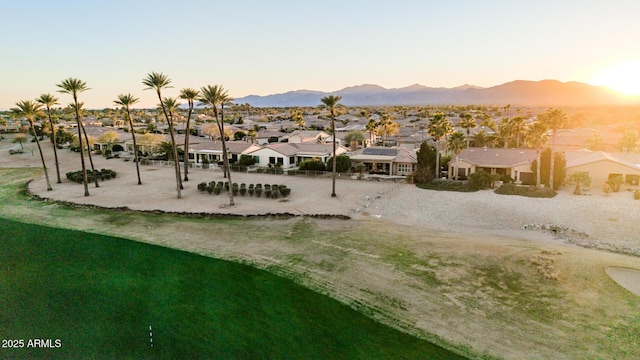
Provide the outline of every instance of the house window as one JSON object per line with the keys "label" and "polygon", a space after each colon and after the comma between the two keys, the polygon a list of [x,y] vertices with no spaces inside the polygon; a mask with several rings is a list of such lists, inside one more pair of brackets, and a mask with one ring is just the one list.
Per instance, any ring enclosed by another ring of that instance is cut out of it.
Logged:
{"label": "house window", "polygon": [[269,164],[275,164],[276,162],[276,158],[274,157],[269,157]]}
{"label": "house window", "polygon": [[295,164],[295,157],[293,156],[291,157],[289,157],[289,164],[291,165]]}
{"label": "house window", "polygon": [[259,164],[260,160],[259,156],[254,156],[254,158],[257,164],[258,162]]}
{"label": "house window", "polygon": [[279,165],[283,165],[284,163],[284,159],[280,157],[277,158],[277,162]]}
{"label": "house window", "polygon": [[399,163],[398,165],[397,163],[398,169],[398,173],[408,173],[411,171],[409,166],[410,164]]}

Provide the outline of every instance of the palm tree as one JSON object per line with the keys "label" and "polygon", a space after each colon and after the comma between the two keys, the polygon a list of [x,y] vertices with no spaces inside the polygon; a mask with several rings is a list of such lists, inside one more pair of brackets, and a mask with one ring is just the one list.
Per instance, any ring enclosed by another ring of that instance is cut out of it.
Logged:
{"label": "palm tree", "polygon": [[541,121],[552,131],[551,142],[551,148],[550,173],[549,182],[552,189],[555,189],[554,182],[555,160],[554,151],[555,140],[556,134],[558,129],[563,127],[566,123],[568,118],[566,114],[562,110],[550,108],[547,112],[539,116]]}
{"label": "palm tree", "polygon": [[365,128],[369,133],[370,141],[370,146],[374,146],[374,140],[373,138],[376,132],[377,132],[377,128],[379,123],[374,120],[376,119],[371,118],[366,125]]}
{"label": "palm tree", "polygon": [[138,181],[138,185],[142,185],[141,180],[139,166],[138,149],[136,141],[135,132],[133,127],[133,123],[130,108],[130,106],[138,102],[139,99],[130,94],[119,94],[114,102],[115,104],[123,107],[126,112],[127,118],[131,133],[133,142],[134,152],[134,159],[136,164],[136,168]]}
{"label": "palm tree", "polygon": [[[221,138],[223,154],[223,168],[224,176],[228,178],[228,182],[232,187],[232,182],[227,151],[225,134],[224,129],[224,105],[229,104],[232,100],[228,94],[228,92],[219,85],[209,85],[201,88],[198,101],[205,105],[208,105],[212,107],[213,111]],[[229,206],[234,206],[233,192],[229,190],[230,202]],[[222,119],[219,118],[219,111],[218,106],[221,106]]]}
{"label": "palm tree", "polygon": [[[465,136],[461,131],[457,131],[452,133],[447,142],[447,150],[453,152],[457,156],[466,146]],[[454,171],[454,176],[455,180],[458,180],[458,174],[457,159],[456,159]]]}
{"label": "palm tree", "polygon": [[12,109],[17,115],[26,117],[29,122],[37,144],[46,178],[47,188],[48,192],[52,190],[48,174],[44,157],[38,136],[35,129],[34,122],[34,118],[40,113],[42,105],[36,102],[29,100],[24,100],[16,103],[17,108]]}
{"label": "palm tree", "polygon": [[399,130],[400,126],[399,124],[393,121],[393,116],[385,113],[380,115],[380,120],[378,124],[377,129],[380,135],[383,136],[383,146],[388,140],[388,136],[397,134]]}
{"label": "palm tree", "polygon": [[330,112],[333,149],[333,157],[334,161],[332,163],[332,190],[331,197],[336,197],[335,189],[336,173],[336,141],[335,124],[336,106],[342,97],[335,95],[330,95],[325,97],[321,98],[322,106],[328,108]]}
{"label": "palm tree", "polygon": [[178,158],[177,148],[175,140],[175,135],[172,122],[169,117],[165,104],[163,101],[161,93],[162,89],[170,87],[171,80],[163,73],[151,72],[147,76],[142,82],[142,84],[148,87],[144,90],[155,90],[159,100],[164,115],[169,127],[170,135],[173,149],[175,176],[176,174],[176,182],[177,198],[180,199],[182,186]]}
{"label": "palm tree", "polygon": [[37,102],[46,106],[49,122],[51,128],[53,148],[54,150],[54,155],[56,170],[57,179],[57,183],[61,183],[61,180],[59,166],[59,161],[57,152],[56,133],[56,129],[53,122],[51,114],[51,107],[58,104],[58,99],[51,94],[47,93],[48,94],[41,94],[39,98],[36,99]]}
{"label": "palm tree", "polygon": [[194,106],[194,102],[199,95],[199,91],[195,89],[191,88],[185,88],[181,90],[179,97],[184,100],[187,100],[189,108],[188,111],[188,115],[185,128],[184,159],[184,177],[183,181],[188,181],[188,167],[189,163],[188,158],[189,147],[190,131],[190,119],[193,112]]}
{"label": "palm tree", "polygon": [[476,121],[470,113],[465,113],[460,116],[461,117],[461,121],[459,122],[459,126],[464,129],[466,130],[466,146],[469,147],[470,137],[470,129],[477,127],[477,125]]}
{"label": "palm tree", "polygon": [[439,140],[448,135],[451,131],[451,127],[450,123],[448,119],[444,113],[436,113],[430,120],[427,128],[428,134],[433,138],[436,145],[436,174],[436,178],[440,178],[439,157],[440,159],[439,148]]}
{"label": "palm tree", "polygon": [[541,148],[545,146],[547,142],[547,132],[548,130],[547,125],[540,121],[536,121],[529,126],[526,133],[525,142],[531,147],[537,150],[536,151],[537,164],[536,169],[536,187],[540,187],[541,169]]}
{"label": "palm tree", "polygon": [[[62,89],[58,92],[72,94],[74,101],[74,108],[78,130],[79,143],[82,144],[82,135],[81,130],[82,128],[80,118],[80,113],[77,94],[84,91],[89,90],[85,82],[75,78],[69,78],[64,80],[56,86]],[[87,176],[86,167],[84,157],[84,148],[80,145],[81,162],[82,166],[84,190],[84,196],[89,196]]]}
{"label": "palm tree", "polygon": [[[80,125],[87,144],[87,152],[95,185],[95,187],[99,187],[98,180],[98,176],[96,176],[96,172],[92,158],[92,152],[91,145],[89,141],[89,138],[86,132],[86,127],[85,129],[84,124],[81,120]],[[78,107],[82,110],[83,103],[79,103]],[[81,141],[80,144],[82,144]]]}

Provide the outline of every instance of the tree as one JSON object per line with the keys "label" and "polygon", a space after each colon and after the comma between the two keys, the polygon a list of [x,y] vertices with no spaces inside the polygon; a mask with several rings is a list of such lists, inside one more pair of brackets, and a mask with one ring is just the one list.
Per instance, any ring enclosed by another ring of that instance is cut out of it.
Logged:
{"label": "tree", "polygon": [[62,183],[61,179],[59,167],[59,161],[57,152],[56,139],[56,134],[57,130],[54,125],[51,114],[51,109],[54,105],[58,104],[58,99],[51,94],[47,93],[48,94],[41,94],[39,98],[36,99],[37,102],[46,106],[48,118],[51,129],[51,137],[53,146],[56,171],[57,179],[57,183]]}
{"label": "tree", "polygon": [[436,163],[437,151],[425,142],[423,142],[417,154],[417,164],[415,173],[414,177],[416,184],[429,182],[435,178],[434,171],[435,165]]}
{"label": "tree", "polygon": [[[232,99],[228,94],[228,92],[219,85],[207,85],[209,86],[202,87],[200,91],[200,95],[198,99],[201,103],[212,107],[217,126],[218,126],[219,134],[225,134],[224,123],[224,105],[231,103]],[[223,155],[223,164],[225,177],[228,177],[229,184],[232,184],[225,136],[221,136]],[[229,191],[230,201],[229,206],[234,206],[233,192]],[[220,111],[218,108],[220,105]]]}
{"label": "tree", "polygon": [[571,174],[568,179],[568,183],[576,185],[575,189],[573,193],[576,195],[580,195],[582,194],[581,190],[580,185],[583,185],[588,187],[591,183],[591,179],[588,172],[584,172],[578,171]]}
{"label": "tree", "polygon": [[632,152],[636,149],[638,142],[638,135],[635,129],[626,129],[623,134],[623,136],[619,143],[620,149],[621,147],[621,152]]}
{"label": "tree", "polygon": [[179,97],[184,100],[187,100],[189,108],[188,109],[188,114],[185,129],[185,138],[184,149],[185,153],[184,166],[184,181],[188,181],[188,164],[189,166],[188,157],[189,148],[190,132],[190,122],[191,116],[193,112],[194,106],[194,101],[199,97],[199,91],[195,89],[191,88],[185,88],[181,90]]}
{"label": "tree", "polygon": [[370,145],[374,145],[374,137],[377,132],[377,128],[379,123],[374,120],[376,119],[371,118],[366,125],[365,128],[368,131],[370,140]]}
{"label": "tree", "polygon": [[174,166],[176,181],[177,198],[181,199],[181,191],[182,187],[178,157],[177,147],[175,139],[175,134],[172,122],[167,111],[166,106],[163,100],[161,92],[164,89],[170,87],[171,80],[163,73],[151,72],[143,79],[142,84],[148,87],[143,90],[155,90],[158,98],[160,102],[160,106],[167,122],[169,127],[172,147],[172,151],[174,159]]}
{"label": "tree", "polygon": [[393,116],[385,113],[380,116],[380,120],[378,124],[377,129],[378,135],[383,136],[383,146],[387,141],[389,136],[397,134],[399,130],[400,125],[393,120]]}
{"label": "tree", "polygon": [[321,159],[317,158],[312,158],[314,159],[305,160],[300,163],[298,168],[305,171],[309,170],[316,171],[326,171],[327,169],[326,165],[325,165]]}
{"label": "tree", "polygon": [[304,128],[306,124],[305,123],[303,114],[301,109],[297,108],[295,109],[290,109],[289,112],[289,116],[290,120],[294,122],[300,131]]}
{"label": "tree", "polygon": [[547,125],[539,121],[537,121],[528,126],[525,138],[525,143],[532,148],[536,149],[536,153],[537,163],[536,161],[537,168],[535,172],[536,174],[536,187],[540,187],[541,181],[539,174],[541,174],[540,165],[541,163],[540,158],[541,148],[545,146],[547,142],[547,132],[548,130]]}
{"label": "tree", "polygon": [[[42,105],[36,102],[29,100],[24,100],[16,103],[17,108],[14,108],[13,111],[20,116],[26,117],[35,135],[34,121],[35,117],[40,113]],[[47,188],[48,192],[52,190],[44,157],[38,136],[35,136],[35,138],[40,155],[41,160],[46,180]]]}
{"label": "tree", "polygon": [[[336,107],[341,99],[343,97],[336,95],[328,95],[328,96],[321,98],[322,106],[329,109],[331,122],[332,141],[333,145],[333,152],[332,152],[334,159],[336,156],[336,144],[335,125]],[[332,165],[332,190],[331,197],[336,197],[335,189],[336,175],[336,161]]]}
{"label": "tree", "polygon": [[[78,93],[83,92],[89,89],[86,84],[86,83],[78,79],[73,78],[69,78],[64,80],[55,86],[60,88],[59,92],[64,93],[71,94],[74,100],[73,107],[75,114],[78,131],[78,136],[80,140],[82,137],[82,123],[80,120],[80,108],[77,97]],[[80,150],[84,190],[84,196],[89,196],[86,168],[84,157],[84,149],[81,145]],[[98,178],[95,175],[94,178]]]}
{"label": "tree", "polygon": [[358,144],[361,144],[364,140],[364,136],[362,132],[357,130],[356,130],[348,132],[345,136],[344,139],[345,144],[349,144],[350,149],[353,151],[357,150]]}
{"label": "tree", "polygon": [[134,160],[136,164],[136,169],[138,182],[138,186],[142,184],[140,175],[139,164],[139,153],[136,140],[135,132],[133,126],[133,122],[131,114],[130,106],[131,106],[139,101],[139,99],[135,97],[129,93],[130,94],[119,94],[114,102],[117,105],[122,106],[126,113],[127,119],[132,137],[133,144],[134,150]]}
{"label": "tree", "polygon": [[[545,185],[554,189],[558,189],[566,178],[566,161],[563,153],[554,153],[554,159],[555,166],[553,170],[555,175],[551,177],[551,150],[549,147],[540,154],[540,166],[538,166],[538,161],[534,160],[531,165],[531,169],[535,176],[540,178],[541,183],[544,183]],[[552,179],[555,183],[551,183]],[[538,168],[540,169],[538,173]],[[549,185],[553,184],[553,186]]]}
{"label": "tree", "polygon": [[[465,136],[462,132],[456,131],[449,138],[447,142],[447,150],[453,152],[456,156],[466,147]],[[458,180],[458,175],[457,160],[456,162],[456,166],[454,170],[454,176],[455,180]]]}
{"label": "tree", "polygon": [[113,144],[119,140],[119,136],[117,132],[115,131],[107,131],[100,135],[98,139],[99,142],[108,144],[110,150],[112,148]]}
{"label": "tree", "polygon": [[470,139],[470,129],[476,128],[478,126],[477,125],[476,121],[470,113],[463,113],[460,117],[462,118],[461,119],[458,125],[462,128],[466,130],[466,145],[467,149],[469,147]]}
{"label": "tree", "polygon": [[[339,155],[335,158],[337,159],[336,163],[336,171],[342,173],[348,172],[351,166],[351,162],[350,158],[346,155]],[[333,168],[333,157],[330,157],[327,162],[327,167],[329,167]]]}
{"label": "tree", "polygon": [[13,143],[18,143],[20,146],[22,151],[23,150],[24,150],[23,142],[24,144],[27,140],[27,135],[23,133],[19,133],[14,136]]}
{"label": "tree", "polygon": [[[553,153],[554,149],[555,141],[557,130],[563,127],[567,121],[567,115],[562,110],[550,108],[546,113],[539,115],[539,120],[543,122],[548,128],[552,130],[551,143],[551,150]],[[555,156],[551,156],[550,173],[550,184],[554,184],[554,191],[555,189],[556,180],[554,182]]]}
{"label": "tree", "polygon": [[439,158],[440,156],[438,146],[439,148],[439,141],[450,133],[452,129],[451,125],[448,119],[444,113],[437,113],[430,119],[427,130],[429,134],[433,139],[435,143],[436,153],[436,162],[435,175],[437,179],[439,177],[440,169]]}
{"label": "tree", "polygon": [[600,151],[604,150],[604,142],[605,140],[603,136],[598,133],[594,133],[586,139],[586,143],[587,143],[589,149],[593,151]]}

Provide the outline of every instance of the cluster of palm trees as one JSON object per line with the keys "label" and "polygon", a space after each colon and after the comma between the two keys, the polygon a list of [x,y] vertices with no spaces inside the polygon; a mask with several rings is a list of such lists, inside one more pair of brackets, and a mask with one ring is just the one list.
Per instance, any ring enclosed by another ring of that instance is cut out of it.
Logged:
{"label": "cluster of palm trees", "polygon": [[[179,108],[178,98],[162,97],[162,90],[170,88],[171,81],[166,75],[160,72],[151,72],[141,82],[148,90],[155,90],[159,100],[159,104],[168,126],[170,132],[172,153],[175,166],[177,197],[181,199],[182,181],[188,181],[188,164],[185,160],[184,175],[182,180],[178,157],[178,146],[176,142],[174,116]],[[221,133],[224,134],[224,107],[233,101],[228,92],[218,85],[209,85],[197,90],[190,88],[180,90],[179,98],[187,101],[189,107],[186,125],[185,150],[189,145],[190,123],[195,101],[199,101],[203,106],[212,106],[215,119]],[[87,134],[80,116],[82,105],[78,100],[78,95],[89,89],[85,82],[75,78],[69,78],[56,85],[59,92],[71,95],[74,102],[69,105],[74,111],[78,132],[77,136],[80,147],[80,154],[83,177],[84,195],[89,196],[87,169],[85,158],[85,145],[89,145]],[[42,113],[42,106],[46,107],[52,132],[52,141],[56,166],[57,182],[61,183],[59,164],[55,140],[56,130],[51,115],[51,108],[58,103],[59,99],[50,94],[44,94],[34,101],[26,100],[17,102],[13,111],[19,116],[25,117],[29,122],[35,135],[34,120]],[[124,110],[129,127],[132,136],[138,184],[142,184],[139,166],[139,153],[134,130],[131,107],[140,99],[130,94],[118,94],[113,103]],[[222,137],[224,168],[225,177],[231,182],[231,176],[225,138]],[[36,135],[36,140],[47,183],[47,190],[52,190],[46,165],[40,142]],[[87,151],[92,171],[95,171],[90,149]],[[233,195],[230,191],[230,205],[234,206]],[[93,176],[95,186],[99,187],[97,176]]]}
{"label": "cluster of palm trees", "polygon": [[[470,130],[478,126],[477,120],[470,113],[461,113],[458,126],[465,130],[466,134],[459,131],[455,131],[446,115],[440,112],[433,115],[429,120],[427,131],[436,144],[436,176],[438,176],[440,143],[442,139],[446,139],[446,150],[457,155],[464,149],[469,147],[472,143],[477,146],[497,145],[499,139],[503,139],[505,148],[513,144],[517,148],[522,146],[537,149],[537,174],[540,174],[540,150],[548,144],[548,132],[551,131],[551,141],[550,145],[552,150],[555,143],[556,132],[567,123],[568,117],[562,110],[551,108],[544,113],[540,114],[534,122],[526,123],[525,118],[519,116],[512,118],[503,118],[498,126],[490,116],[482,116],[481,126],[485,126],[497,133],[491,136],[482,130],[470,136]],[[554,156],[551,156],[551,166],[550,184],[553,184]],[[540,176],[538,175],[535,185],[540,186]],[[509,107],[504,107],[507,112]]]}

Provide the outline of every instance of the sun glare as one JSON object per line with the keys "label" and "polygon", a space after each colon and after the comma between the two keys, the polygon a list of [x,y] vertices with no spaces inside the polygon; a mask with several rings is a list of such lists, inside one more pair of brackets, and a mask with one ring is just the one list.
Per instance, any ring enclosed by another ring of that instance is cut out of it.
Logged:
{"label": "sun glare", "polygon": [[596,85],[601,85],[609,87],[624,94],[633,96],[640,95],[640,59],[632,61],[617,63],[603,69],[592,78],[590,82]]}

